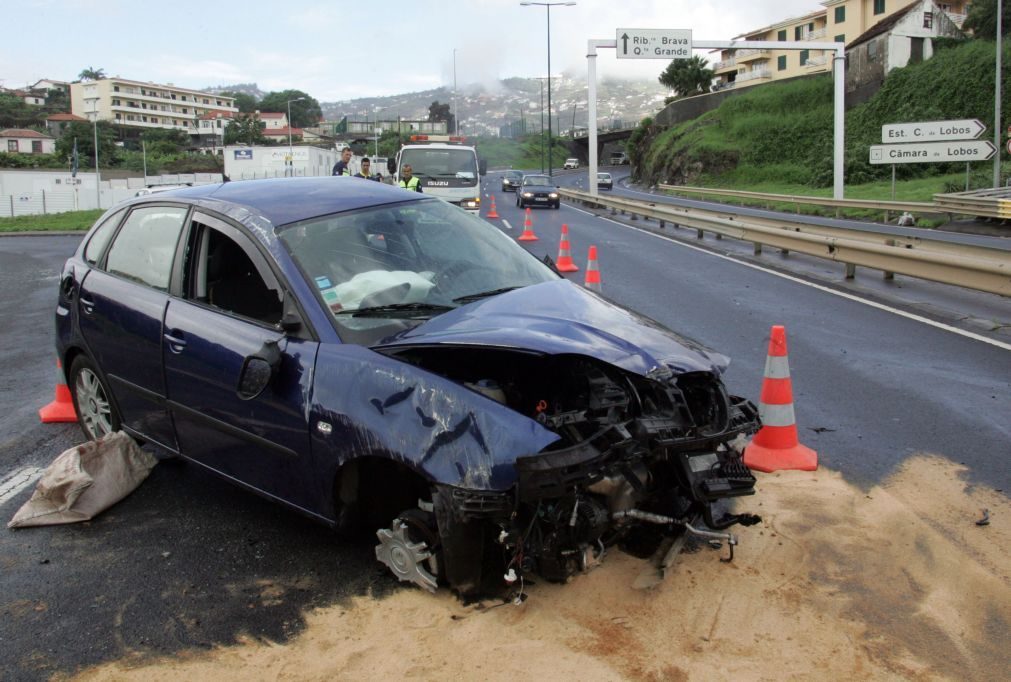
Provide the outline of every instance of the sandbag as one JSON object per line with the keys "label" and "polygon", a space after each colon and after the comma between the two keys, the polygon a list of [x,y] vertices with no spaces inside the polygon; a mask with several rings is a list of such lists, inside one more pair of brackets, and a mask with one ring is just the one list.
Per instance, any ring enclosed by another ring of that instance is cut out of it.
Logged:
{"label": "sandbag", "polygon": [[55,459],[43,473],[32,496],[17,512],[8,524],[8,528],[65,524],[89,520],[125,497],[143,482],[158,461],[154,456],[142,450],[130,436],[121,431],[108,435],[96,441],[90,441],[66,450]]}

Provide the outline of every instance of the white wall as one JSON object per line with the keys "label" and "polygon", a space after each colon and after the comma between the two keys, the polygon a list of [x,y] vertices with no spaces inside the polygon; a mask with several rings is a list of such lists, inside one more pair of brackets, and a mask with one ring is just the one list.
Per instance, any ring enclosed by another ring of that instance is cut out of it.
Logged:
{"label": "white wall", "polygon": [[289,148],[285,145],[279,146],[227,146],[224,151],[225,173],[231,180],[244,180],[292,176],[299,177],[328,176],[339,157],[335,151],[306,145],[297,145],[292,148],[292,162],[290,167],[287,163]]}

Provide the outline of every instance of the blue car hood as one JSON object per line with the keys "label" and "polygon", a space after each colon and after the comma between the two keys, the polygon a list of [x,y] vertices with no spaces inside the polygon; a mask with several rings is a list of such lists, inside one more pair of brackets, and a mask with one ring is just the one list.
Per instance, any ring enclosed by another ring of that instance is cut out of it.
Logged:
{"label": "blue car hood", "polygon": [[655,321],[626,309],[564,279],[559,279],[522,288],[457,308],[373,346],[377,350],[424,345],[475,345],[533,351],[545,354],[577,354],[591,357],[641,375],[672,372],[711,371],[721,375],[729,363],[729,359],[669,330]]}

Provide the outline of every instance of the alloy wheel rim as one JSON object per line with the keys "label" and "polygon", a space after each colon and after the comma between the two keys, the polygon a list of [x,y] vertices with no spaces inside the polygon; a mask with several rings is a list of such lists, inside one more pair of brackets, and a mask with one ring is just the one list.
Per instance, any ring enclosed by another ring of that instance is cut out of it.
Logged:
{"label": "alloy wheel rim", "polygon": [[112,430],[111,407],[103,386],[95,373],[89,369],[83,369],[78,375],[76,382],[77,401],[81,419],[90,435],[96,438],[109,434]]}

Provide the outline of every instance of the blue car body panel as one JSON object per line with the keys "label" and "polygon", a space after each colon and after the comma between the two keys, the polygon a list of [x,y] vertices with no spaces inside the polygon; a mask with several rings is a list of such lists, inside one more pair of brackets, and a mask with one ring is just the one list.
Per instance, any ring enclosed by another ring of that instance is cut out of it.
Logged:
{"label": "blue car body panel", "polygon": [[529,350],[549,354],[580,354],[592,357],[641,375],[665,366],[677,372],[710,371],[721,373],[730,362],[727,358],[673,332],[647,318],[620,307],[564,279],[559,279],[515,290],[462,307],[439,316],[375,347],[394,348],[400,346],[434,344],[485,345]]}

